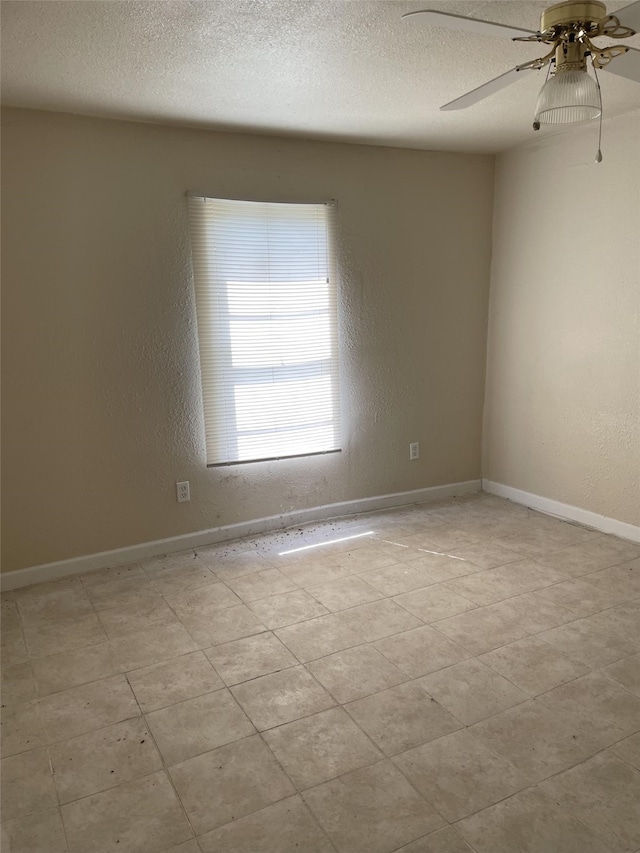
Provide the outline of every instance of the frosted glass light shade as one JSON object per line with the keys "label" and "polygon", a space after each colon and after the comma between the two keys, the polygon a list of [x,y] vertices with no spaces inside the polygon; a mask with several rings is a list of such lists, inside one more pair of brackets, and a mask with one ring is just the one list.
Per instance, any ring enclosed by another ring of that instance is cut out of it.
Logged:
{"label": "frosted glass light shade", "polygon": [[598,118],[601,112],[599,95],[596,83],[586,70],[564,70],[560,67],[545,83],[540,92],[536,108],[535,121],[544,124],[563,124],[584,121]]}

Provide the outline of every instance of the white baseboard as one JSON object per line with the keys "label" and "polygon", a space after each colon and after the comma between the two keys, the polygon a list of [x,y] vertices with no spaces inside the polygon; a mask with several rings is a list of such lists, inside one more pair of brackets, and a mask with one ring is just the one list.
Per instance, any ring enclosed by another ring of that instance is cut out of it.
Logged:
{"label": "white baseboard", "polygon": [[3,573],[0,577],[1,590],[9,590],[41,582],[49,581],[102,568],[126,564],[158,556],[286,528],[294,525],[310,523],[343,516],[477,492],[482,488],[480,479],[379,496],[341,502],[196,532],[40,565]]}
{"label": "white baseboard", "polygon": [[640,527],[608,517],[571,505],[537,495],[495,482],[483,479],[482,484],[483,491],[501,497],[564,520],[575,522],[587,527],[632,541],[640,543]]}

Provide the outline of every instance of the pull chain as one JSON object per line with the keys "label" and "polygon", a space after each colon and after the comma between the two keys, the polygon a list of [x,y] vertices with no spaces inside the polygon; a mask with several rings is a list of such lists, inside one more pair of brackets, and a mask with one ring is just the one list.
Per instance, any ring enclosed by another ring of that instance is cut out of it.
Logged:
{"label": "pull chain", "polygon": [[603,158],[601,150],[602,126],[603,115],[602,114],[602,96],[600,84],[595,63],[592,63],[597,86],[599,101],[600,112],[599,121],[599,129],[598,148],[595,159],[596,163],[601,163]]}
{"label": "pull chain", "polygon": [[[545,80],[545,84],[549,79],[551,71],[551,67],[555,60],[551,60],[547,66],[547,71]],[[533,126],[533,131],[540,131],[540,122],[536,119],[534,119]]]}

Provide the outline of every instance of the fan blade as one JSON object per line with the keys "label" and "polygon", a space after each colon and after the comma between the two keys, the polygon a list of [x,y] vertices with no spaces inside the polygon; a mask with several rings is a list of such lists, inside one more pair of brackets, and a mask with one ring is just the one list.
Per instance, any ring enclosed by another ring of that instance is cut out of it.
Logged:
{"label": "fan blade", "polygon": [[612,13],[620,21],[621,25],[633,29],[637,32],[640,32],[640,0],[639,2],[635,2]]}
{"label": "fan blade", "polygon": [[612,59],[603,69],[626,78],[640,83],[640,50],[628,47],[626,53]]}
{"label": "fan blade", "polygon": [[510,70],[450,102],[439,108],[442,110],[457,110],[467,108],[511,84],[521,77],[527,72],[538,69],[527,68],[520,70],[514,68]]}
{"label": "fan blade", "polygon": [[404,14],[401,18],[421,23],[427,26],[440,27],[471,32],[477,34],[503,36],[513,38],[536,34],[530,30],[458,15],[432,10],[423,10]]}

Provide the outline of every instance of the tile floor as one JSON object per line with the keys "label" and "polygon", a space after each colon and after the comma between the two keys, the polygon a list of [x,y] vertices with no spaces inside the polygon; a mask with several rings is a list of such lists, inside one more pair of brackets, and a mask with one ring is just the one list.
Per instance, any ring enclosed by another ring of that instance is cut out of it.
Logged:
{"label": "tile floor", "polygon": [[110,569],[5,593],[2,598],[2,848],[5,853],[330,853],[634,853],[640,849],[640,546],[538,514],[491,496],[481,494],[333,521]]}

